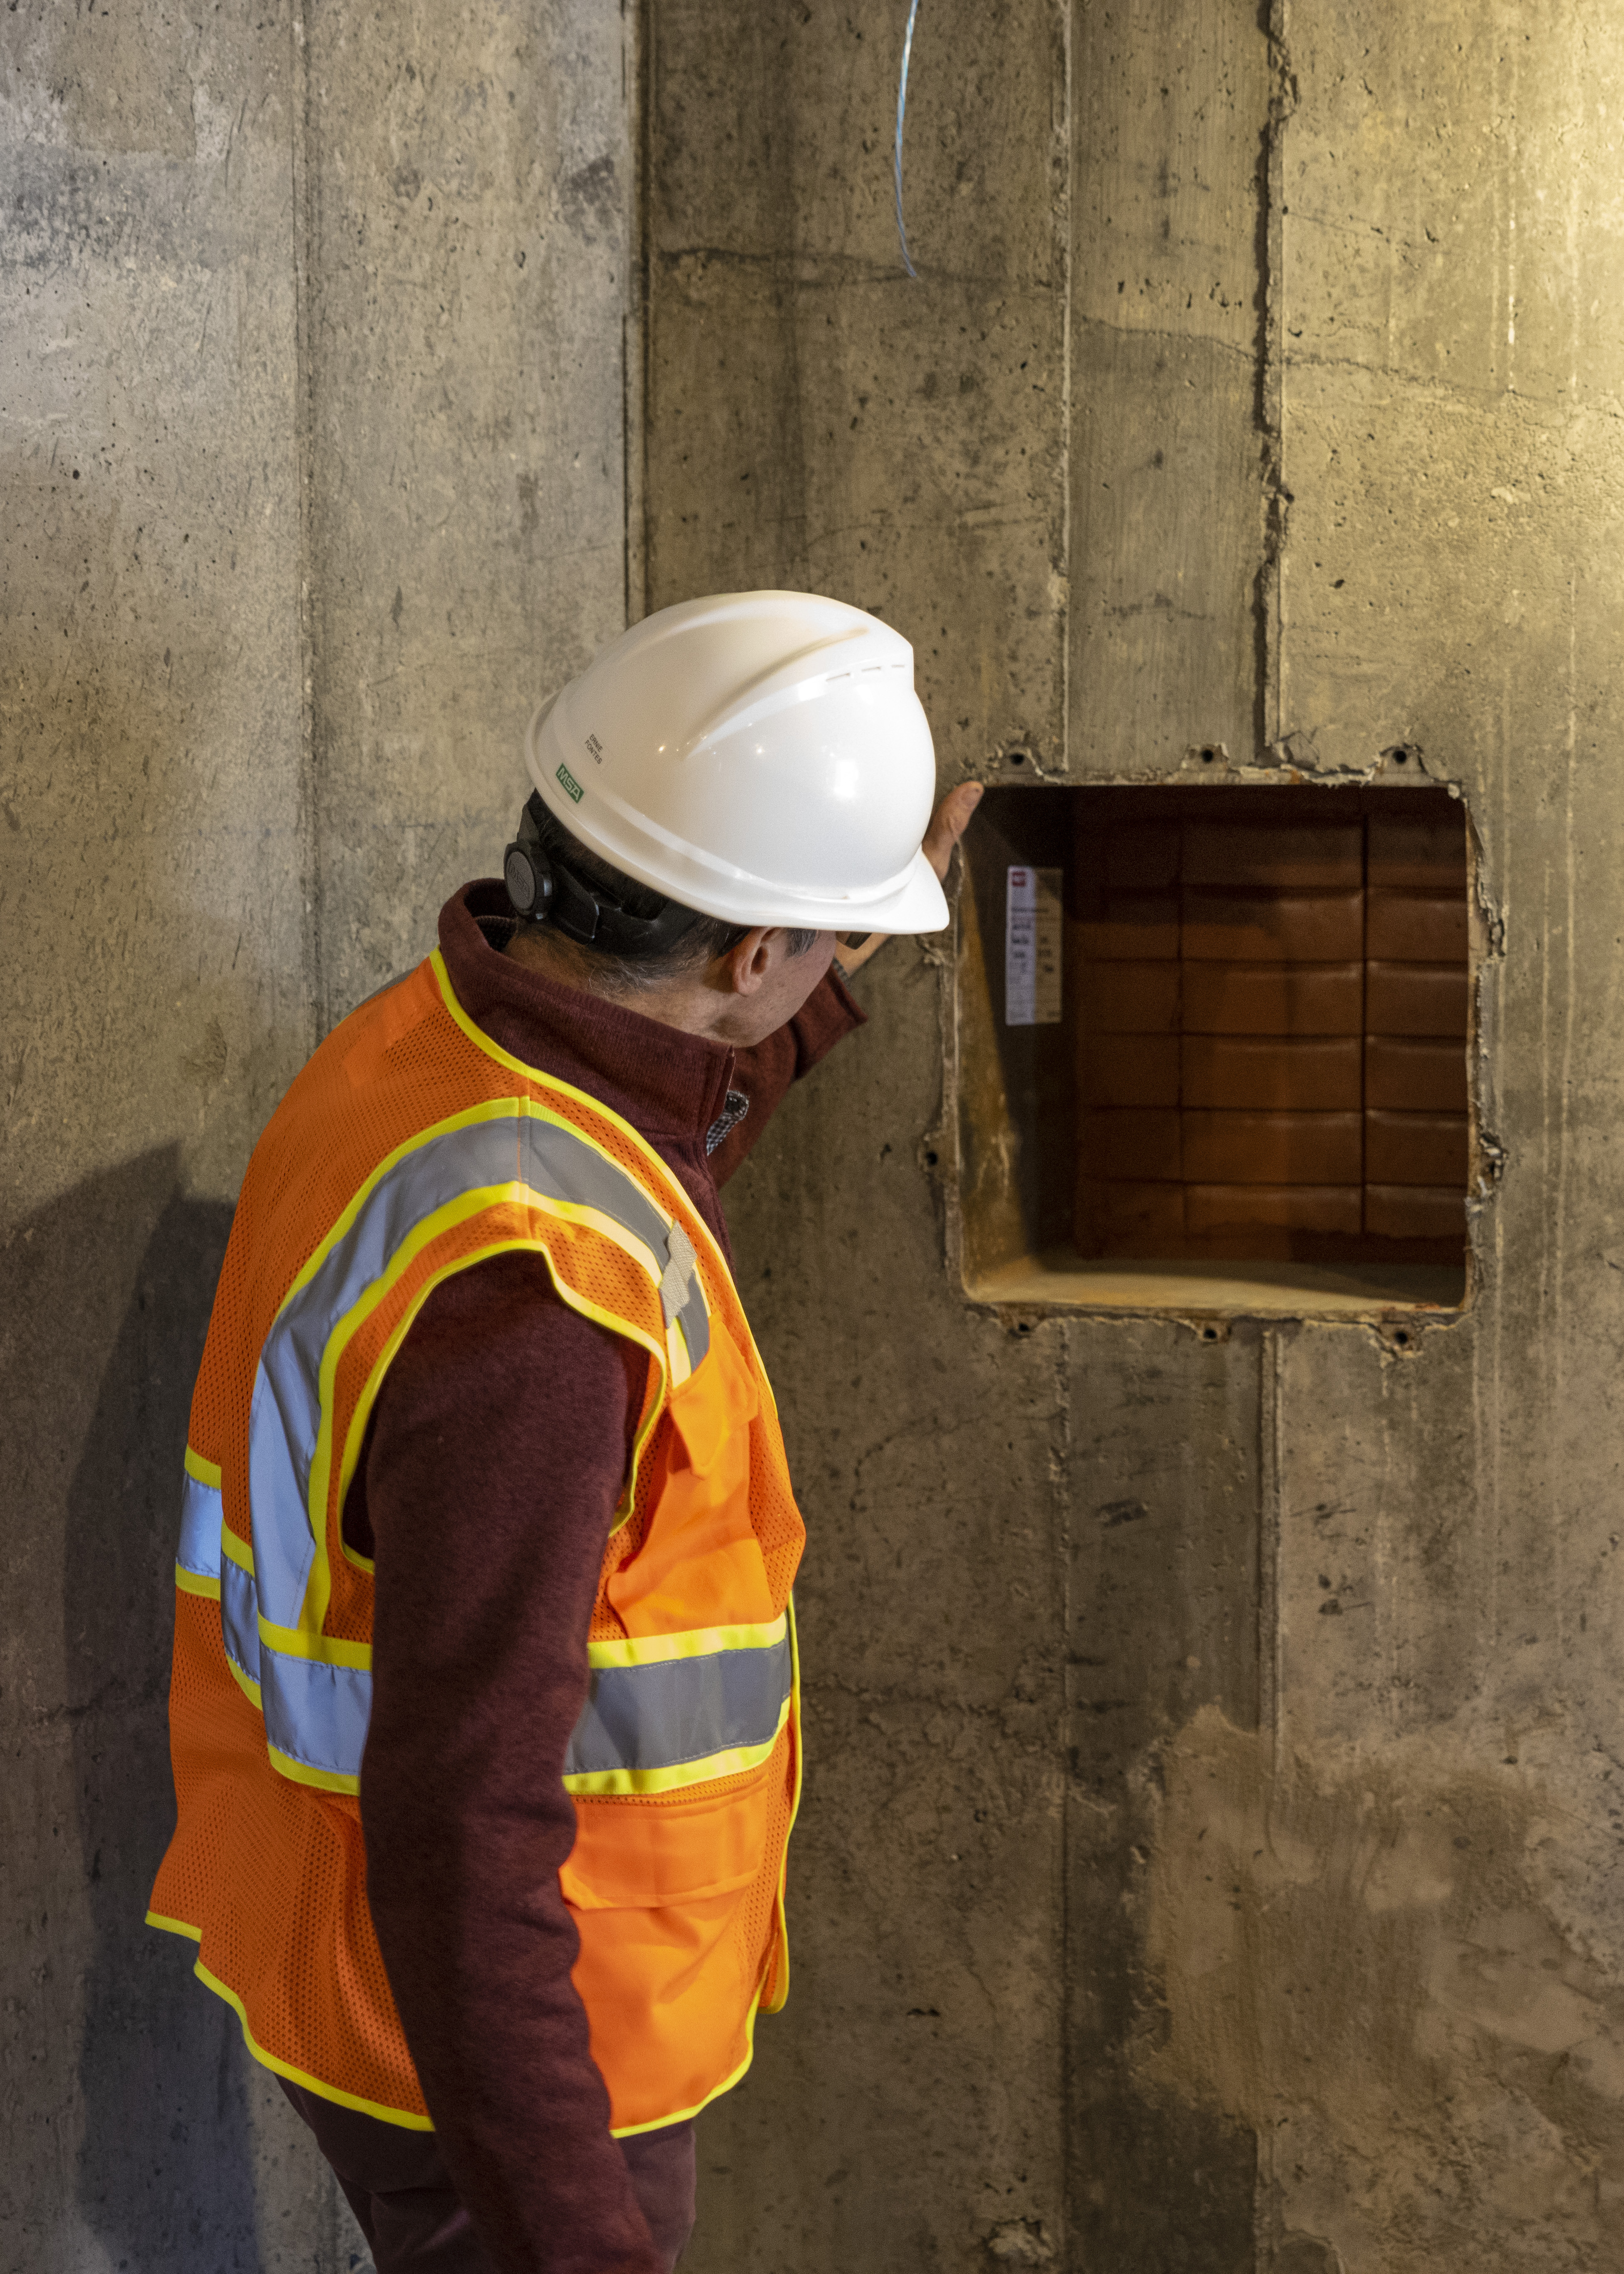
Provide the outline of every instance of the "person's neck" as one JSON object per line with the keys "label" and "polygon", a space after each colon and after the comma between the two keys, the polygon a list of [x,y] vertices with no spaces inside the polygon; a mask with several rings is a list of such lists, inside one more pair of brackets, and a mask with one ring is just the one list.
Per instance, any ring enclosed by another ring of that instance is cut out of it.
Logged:
{"label": "person's neck", "polygon": [[566,937],[522,925],[515,930],[504,952],[515,961],[539,971],[553,983],[574,989],[703,1039],[725,1043],[729,1039],[721,1030],[733,999],[708,984],[703,969],[691,976],[636,987],[615,986],[602,967]]}

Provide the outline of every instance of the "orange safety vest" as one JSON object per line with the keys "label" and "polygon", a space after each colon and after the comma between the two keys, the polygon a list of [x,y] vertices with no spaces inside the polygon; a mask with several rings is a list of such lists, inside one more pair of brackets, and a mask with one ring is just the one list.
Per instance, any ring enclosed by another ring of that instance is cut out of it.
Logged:
{"label": "orange safety vest", "polygon": [[682,2120],[734,2083],[750,2063],[755,2013],[787,1995],[784,1859],[799,1795],[801,1748],[791,1587],[803,1542],[771,1393],[724,1256],[676,1178],[632,1126],[599,1103],[501,1050],[468,1019],[438,953],[339,1026],[295,1081],[255,1150],[238,1202],[193,1401],[185,1461],[170,1718],[178,1823],[153,1892],[148,1920],[198,1941],[197,1975],[234,2006],[258,2059],[327,2097],[409,2127],[431,2127],[368,1912],[358,1790],[370,1707],[373,1567],[344,1543],[341,1513],[371,1410],[393,1356],[434,1285],[487,1255],[513,1248],[539,1253],[565,1302],[649,1352],[648,1389],[590,1624],[590,1693],[566,1757],[578,1835],[560,1880],[581,1939],[575,1974],[619,2135]]}

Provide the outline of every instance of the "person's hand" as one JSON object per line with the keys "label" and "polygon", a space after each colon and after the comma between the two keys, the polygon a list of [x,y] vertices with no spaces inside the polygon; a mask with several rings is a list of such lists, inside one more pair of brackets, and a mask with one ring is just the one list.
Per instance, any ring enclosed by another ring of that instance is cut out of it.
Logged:
{"label": "person's hand", "polygon": [[924,836],[921,849],[940,880],[945,881],[953,849],[962,836],[983,794],[982,784],[970,781],[953,789],[939,803]]}
{"label": "person's hand", "polygon": [[[982,785],[974,782],[961,784],[943,798],[932,817],[922,841],[921,849],[939,879],[944,881],[953,852],[983,794]],[[890,935],[877,932],[868,935],[858,946],[846,944],[852,936],[842,936],[837,952],[837,966],[844,977],[849,977],[881,947]]]}

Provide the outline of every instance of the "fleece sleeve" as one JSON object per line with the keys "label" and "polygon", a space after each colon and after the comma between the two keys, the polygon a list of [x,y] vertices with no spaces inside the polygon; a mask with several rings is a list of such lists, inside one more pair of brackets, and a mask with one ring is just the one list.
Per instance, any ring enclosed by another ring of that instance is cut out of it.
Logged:
{"label": "fleece sleeve", "polygon": [[566,1306],[538,1256],[492,1257],[445,1283],[430,1297],[387,1374],[345,1511],[346,1539],[376,1557],[372,1712],[359,1790],[371,1907],[387,1970],[447,2167],[492,2264],[504,2274],[658,2274],[660,2263],[609,2121],[608,2094],[590,2052],[587,2017],[570,1978],[579,1944],[558,1879],[576,1834],[573,1804],[561,1781],[566,1747],[586,1694],[588,1630],[598,1576],[647,1378],[645,1354]]}

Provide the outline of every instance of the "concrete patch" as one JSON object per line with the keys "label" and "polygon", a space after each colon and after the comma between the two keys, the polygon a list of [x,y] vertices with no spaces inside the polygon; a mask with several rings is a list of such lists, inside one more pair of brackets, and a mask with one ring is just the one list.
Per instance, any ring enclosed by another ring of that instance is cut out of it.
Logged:
{"label": "concrete patch", "polygon": [[1584,1947],[1566,1924],[1549,1856],[1570,1834],[1566,1804],[1533,1778],[1489,1767],[1468,1733],[1440,1729],[1395,1743],[1378,1758],[1355,1747],[1291,1747],[1275,1773],[1266,1743],[1206,1708],[1162,1752],[1162,1791],[1147,1887],[1146,1953],[1166,2015],[1165,2037],[1135,2054],[1133,2073],[1155,2095],[1210,2106],[1255,2128],[1265,2150],[1264,2189],[1284,2225],[1327,2240],[1289,2241],[1290,2264],[1375,2266],[1410,2274],[1447,2265],[1524,2268],[1537,2240],[1552,2264],[1593,2263],[1583,2255],[1610,2247],[1612,2191],[1624,2182],[1624,1984],[1603,1951]]}

